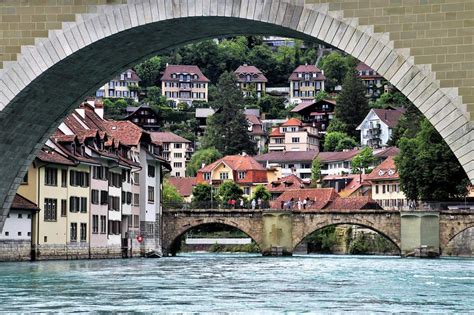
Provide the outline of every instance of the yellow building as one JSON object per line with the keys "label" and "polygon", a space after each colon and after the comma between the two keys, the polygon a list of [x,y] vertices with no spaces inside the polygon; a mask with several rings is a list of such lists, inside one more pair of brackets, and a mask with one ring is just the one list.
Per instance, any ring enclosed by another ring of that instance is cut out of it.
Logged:
{"label": "yellow building", "polygon": [[236,76],[239,88],[241,89],[245,97],[256,96],[258,99],[265,95],[266,85],[268,81],[264,74],[256,67],[245,64],[238,67],[234,72],[235,76]]}
{"label": "yellow building", "polygon": [[167,65],[165,70],[161,79],[162,83],[162,95],[166,97],[176,107],[179,103],[186,103],[190,106],[193,101],[201,101],[208,102],[208,88],[209,80],[196,65]]}

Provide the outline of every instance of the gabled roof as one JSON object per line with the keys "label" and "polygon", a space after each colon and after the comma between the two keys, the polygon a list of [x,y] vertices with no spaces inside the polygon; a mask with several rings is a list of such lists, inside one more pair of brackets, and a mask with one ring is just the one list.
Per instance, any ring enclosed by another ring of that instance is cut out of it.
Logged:
{"label": "gabled roof", "polygon": [[111,135],[114,138],[119,140],[123,144],[129,146],[135,146],[139,144],[143,132],[141,128],[129,121],[103,121],[103,124],[106,129],[107,133]]}
{"label": "gabled roof", "polygon": [[395,156],[399,155],[400,151],[400,149],[394,146],[390,147],[389,147],[374,151],[374,157],[379,158],[386,158],[390,156]]}
{"label": "gabled roof", "polygon": [[[135,71],[131,69],[128,69],[119,75],[114,78],[114,80],[121,81],[141,81],[141,80]],[[127,72],[130,72],[131,74],[131,78],[128,78],[127,76]],[[121,75],[124,74],[125,76],[124,80],[121,80]]]}
{"label": "gabled roof", "polygon": [[387,109],[373,109],[374,112],[379,118],[382,121],[388,126],[393,129],[398,123],[401,117],[405,112],[405,110],[400,108],[400,109],[395,110]]}
{"label": "gabled roof", "polygon": [[354,157],[361,151],[357,149],[353,149],[353,150],[334,152],[319,152],[318,157],[321,161],[322,162],[327,162],[346,161],[350,161]]}
{"label": "gabled roof", "polygon": [[269,135],[271,137],[282,137],[285,135],[280,131],[279,127],[277,127],[273,129]]}
{"label": "gabled roof", "polygon": [[311,162],[318,155],[318,151],[274,151],[264,154],[255,156],[255,159],[261,163],[275,163],[296,162]]}
{"label": "gabled roof", "polygon": [[247,155],[244,156],[240,155],[228,155],[206,166],[197,172],[210,172],[216,167],[222,163],[224,163],[230,168],[234,171],[248,171],[253,170],[266,171],[266,169],[253,158]]}
{"label": "gabled roof", "polygon": [[399,178],[398,171],[397,171],[394,159],[392,156],[387,157],[382,163],[375,168],[373,170],[367,177],[367,180],[398,180]]}
{"label": "gabled roof", "polygon": [[180,195],[184,197],[188,197],[192,195],[193,188],[196,184],[196,177],[170,177],[169,179],[169,183],[175,187]]}
{"label": "gabled roof", "polygon": [[301,188],[305,186],[305,182],[294,174],[292,174],[281,178],[266,185],[267,189],[271,192],[283,192],[290,189],[296,189]]}
{"label": "gabled roof", "polygon": [[298,73],[321,73],[315,78],[310,78],[313,80],[325,80],[325,76],[323,75],[321,70],[314,65],[299,65],[292,73],[289,78],[289,80],[302,80],[303,78],[298,77]]}
{"label": "gabled roof", "polygon": [[41,161],[46,163],[50,163],[63,165],[70,166],[75,166],[76,164],[75,162],[63,155],[59,153],[54,150],[48,148],[44,148],[38,152],[36,158]]}
{"label": "gabled roof", "polygon": [[311,202],[307,204],[306,210],[319,210],[325,208],[329,202],[338,198],[338,195],[334,188],[312,188],[308,189],[296,189],[288,190],[284,192],[273,202],[275,207],[280,208],[281,202],[289,202],[292,198],[295,203],[299,200],[303,201],[303,200],[308,198]]}
{"label": "gabled roof", "polygon": [[334,100],[325,99],[323,100],[322,100],[315,102],[311,100],[309,101],[304,101],[299,104],[293,109],[292,108],[291,112],[296,112],[296,113],[315,105],[316,105],[321,102],[325,103],[329,103],[335,105],[336,105],[336,101]]}
{"label": "gabled roof", "polygon": [[371,197],[367,196],[356,196],[358,197],[338,198],[332,200],[324,210],[335,210],[340,211],[361,210],[365,209],[369,210],[371,209],[376,210],[380,210],[382,209],[378,203],[374,201]]}
{"label": "gabled roof", "polygon": [[165,70],[161,78],[162,81],[179,81],[179,75],[177,78],[173,78],[171,74],[188,74],[193,75],[195,74],[199,77],[196,79],[191,78],[192,83],[193,82],[204,82],[206,83],[211,81],[201,72],[201,71],[198,66],[194,65],[168,65]]}
{"label": "gabled roof", "polygon": [[247,121],[251,123],[253,125],[262,125],[262,123],[258,117],[254,115],[246,115],[246,117]]}
{"label": "gabled roof", "polygon": [[[371,74],[368,75],[366,74],[359,75],[359,77],[364,78],[378,78],[382,76],[379,74],[373,69],[364,63],[360,61],[356,67],[356,71],[371,71]],[[373,73],[375,74],[372,74]]]}
{"label": "gabled roof", "polygon": [[154,144],[162,145],[164,143],[190,143],[192,142],[182,137],[171,132],[149,132],[151,139]]}
{"label": "gabled roof", "polygon": [[[370,185],[370,183],[366,181],[367,174],[363,174],[361,175],[357,174],[353,174],[350,181],[347,183],[346,187],[339,192],[340,197],[348,197],[355,192],[361,187],[366,185]],[[362,178],[362,181],[360,181],[360,178]]]}
{"label": "gabled roof", "polygon": [[245,75],[249,74],[251,75],[251,82],[260,82],[264,83],[268,82],[267,78],[265,76],[257,67],[245,64],[240,66],[233,72],[236,74],[237,80],[239,82],[247,82]]}
{"label": "gabled roof", "polygon": [[18,194],[17,193],[14,197],[13,202],[11,206],[11,209],[22,210],[29,210],[35,212],[40,210],[36,204],[22,196]]}
{"label": "gabled roof", "polygon": [[281,127],[296,126],[301,126],[303,125],[301,120],[300,120],[296,118],[290,118],[289,120],[281,125]]}

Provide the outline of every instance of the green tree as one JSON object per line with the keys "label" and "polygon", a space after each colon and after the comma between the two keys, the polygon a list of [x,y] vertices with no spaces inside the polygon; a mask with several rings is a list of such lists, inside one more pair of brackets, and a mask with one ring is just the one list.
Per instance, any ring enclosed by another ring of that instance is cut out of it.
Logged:
{"label": "green tree", "polygon": [[401,187],[409,200],[433,200],[438,201],[453,198],[464,197],[467,193],[467,187],[469,183],[467,176],[458,160],[436,130],[427,119],[423,119],[420,125],[420,129],[415,138],[411,139],[404,137],[399,141],[400,149],[400,155],[395,159],[399,174]]}
{"label": "green tree", "polygon": [[219,159],[222,158],[222,154],[217,150],[212,147],[205,149],[201,149],[197,151],[192,155],[191,159],[188,164],[186,170],[187,175],[191,177],[196,176],[198,170],[201,169],[203,164],[206,165],[210,164]]}
{"label": "green tree", "polygon": [[327,133],[335,132],[339,132],[346,133],[347,131],[347,125],[335,116],[330,122],[326,130]]}
{"label": "green tree", "polygon": [[136,66],[135,65],[135,70],[137,74],[141,80],[140,84],[144,87],[148,87],[157,85],[159,83],[161,75],[160,72],[164,69],[164,65],[162,62],[160,57],[155,56]]}
{"label": "green tree", "polygon": [[345,137],[339,141],[335,149],[335,151],[339,151],[348,150],[355,148],[357,146],[357,142],[352,138],[348,137]]}
{"label": "green tree", "polygon": [[271,195],[267,188],[263,185],[257,185],[255,189],[251,199],[255,199],[256,200],[260,199],[264,201],[266,201],[270,200],[271,196]]}
{"label": "green tree", "polygon": [[364,174],[368,172],[370,167],[374,162],[373,150],[369,147],[366,147],[353,158],[351,164],[352,166],[352,170],[354,174]]}
{"label": "green tree", "polygon": [[237,200],[241,198],[243,194],[243,190],[236,184],[232,181],[228,180],[221,184],[218,190],[218,198],[222,201],[220,202],[225,203],[230,200]]}
{"label": "green tree", "polygon": [[359,131],[356,130],[357,126],[363,121],[369,111],[368,101],[365,96],[366,90],[360,78],[356,74],[356,73],[352,71],[347,73],[343,83],[342,90],[337,99],[337,105],[335,108],[335,116],[339,119],[347,126],[347,132],[349,136],[359,139]]}
{"label": "green tree", "polygon": [[331,98],[329,94],[325,91],[321,91],[317,93],[315,97],[315,101],[317,102],[322,100],[329,99]]}
{"label": "green tree", "polygon": [[423,118],[423,116],[416,106],[410,102],[406,105],[406,110],[404,114],[400,119],[398,123],[393,130],[391,137],[386,145],[393,146],[398,146],[399,140],[403,137],[410,138],[408,139],[414,138],[420,129],[420,124]]}
{"label": "green tree", "polygon": [[354,140],[345,133],[335,131],[337,132],[328,132],[325,137],[324,146],[324,151],[331,152],[338,151],[338,146],[341,150],[344,149],[349,149],[355,147],[354,143],[356,144]]}
{"label": "green tree", "polygon": [[318,183],[321,179],[321,161],[319,157],[317,157],[312,161],[311,172],[311,187],[316,188]]}
{"label": "green tree", "polygon": [[238,154],[244,151],[250,154],[256,154],[255,144],[251,139],[248,129],[248,124],[242,109],[243,107],[243,94],[237,86],[237,82],[235,76],[231,73],[225,72],[219,80],[218,88],[220,92],[215,102],[220,105],[221,110],[208,119],[208,124],[202,142],[202,147],[207,148],[214,147],[224,155]]}
{"label": "green tree", "polygon": [[194,186],[192,194],[193,195],[192,200],[193,203],[206,202],[211,200],[211,189],[212,189],[211,185],[210,185],[206,183],[200,183],[195,186]]}
{"label": "green tree", "polygon": [[324,75],[326,76],[325,87],[327,91],[333,91],[336,86],[343,84],[344,79],[348,73],[355,68],[355,62],[353,58],[349,56],[344,56],[338,52],[332,52],[322,58],[320,65],[321,69],[324,70]]}
{"label": "green tree", "polygon": [[126,100],[122,99],[115,99],[117,100],[109,99],[104,99],[103,106],[104,104],[104,116],[108,119],[120,120],[124,117],[126,113],[126,109],[129,104]]}
{"label": "green tree", "polygon": [[266,95],[259,99],[258,98],[257,105],[259,109],[260,107],[261,112],[266,114],[266,119],[282,119],[286,117],[285,98],[268,95]]}
{"label": "green tree", "polygon": [[170,184],[168,180],[163,181],[163,201],[167,203],[179,203],[184,201],[183,197],[181,196],[174,185]]}
{"label": "green tree", "polygon": [[396,91],[394,92],[387,92],[382,94],[379,98],[372,102],[370,102],[370,108],[386,108],[390,106],[393,107],[406,107],[411,103],[406,96],[401,93],[401,92]]}

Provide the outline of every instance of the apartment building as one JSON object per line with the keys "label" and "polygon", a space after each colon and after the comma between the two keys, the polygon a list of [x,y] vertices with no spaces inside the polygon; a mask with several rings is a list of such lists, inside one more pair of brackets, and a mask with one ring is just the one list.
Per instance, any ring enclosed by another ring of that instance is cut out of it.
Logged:
{"label": "apartment building", "polygon": [[368,97],[377,97],[381,95],[384,91],[383,81],[383,77],[374,70],[365,64],[361,62],[359,62],[356,68],[359,77],[362,81],[367,90],[365,95]]}
{"label": "apartment building", "polygon": [[263,129],[263,125],[261,120],[260,119],[257,115],[247,114],[246,119],[248,123],[248,130],[252,139],[256,145],[256,152],[258,153],[262,153],[265,148],[265,146],[267,138],[265,133]]}
{"label": "apartment building", "polygon": [[302,121],[296,118],[290,118],[288,121],[273,129],[269,135],[268,151],[319,151],[319,134],[317,129],[310,124],[303,124]]}
{"label": "apartment building", "polygon": [[139,95],[138,90],[140,79],[134,70],[128,68],[128,70],[115,77],[108,82],[98,90],[97,89],[96,96],[98,98],[119,98],[132,99],[135,101],[139,101]]}
{"label": "apartment building", "polygon": [[158,131],[160,128],[159,123],[160,125],[160,119],[158,115],[147,105],[143,105],[136,107],[130,106],[126,108],[127,115],[124,119],[132,122],[143,129],[147,131]]}
{"label": "apartment building", "polygon": [[318,151],[273,151],[265,154],[255,156],[255,159],[264,167],[268,169],[277,169],[281,177],[284,177],[294,175],[301,179],[311,179],[311,164],[318,154]]}
{"label": "apartment building", "polygon": [[295,107],[291,112],[299,114],[302,118],[302,122],[305,123],[310,124],[318,130],[319,134],[325,134],[327,128],[329,124],[334,117],[334,113],[336,105],[336,100],[327,100],[313,101],[308,101],[302,102]]}
{"label": "apartment building", "polygon": [[405,109],[401,108],[390,108],[386,109],[371,109],[360,125],[356,129],[360,131],[360,141],[362,146],[368,146],[374,148],[374,149],[384,147],[386,146],[392,135],[393,129],[394,129],[405,112]]}
{"label": "apartment building", "polygon": [[162,84],[162,95],[166,97],[170,101],[171,105],[175,107],[180,103],[185,103],[189,106],[195,101],[199,101],[208,102],[208,88],[209,80],[196,65],[167,65],[167,66],[161,78]]}
{"label": "apartment building", "polygon": [[290,103],[294,103],[298,104],[306,100],[313,101],[317,93],[324,90],[324,85],[325,77],[322,70],[313,65],[304,64],[306,65],[299,65],[292,73],[289,78],[290,88]]}
{"label": "apartment building", "polygon": [[190,141],[171,132],[151,132],[150,134],[153,143],[162,147],[162,156],[171,166],[171,172],[170,176],[175,177],[185,177],[186,169],[187,164],[191,157],[194,151],[191,141]]}
{"label": "apartment building", "polygon": [[239,88],[241,89],[245,97],[256,96],[254,97],[260,98],[265,95],[266,87],[268,80],[265,76],[257,67],[244,64],[237,68],[234,72],[235,76],[236,76]]}

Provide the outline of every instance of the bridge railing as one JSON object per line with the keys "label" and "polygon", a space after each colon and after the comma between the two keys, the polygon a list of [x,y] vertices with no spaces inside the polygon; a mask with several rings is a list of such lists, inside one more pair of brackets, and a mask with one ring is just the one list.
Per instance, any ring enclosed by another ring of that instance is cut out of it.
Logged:
{"label": "bridge railing", "polygon": [[235,202],[231,201],[225,202],[217,201],[187,202],[166,202],[162,204],[163,210],[196,210],[200,209],[213,210],[221,210],[225,209],[232,210],[240,210],[271,209],[269,201],[262,201],[253,203],[247,201],[241,202],[237,200]]}

